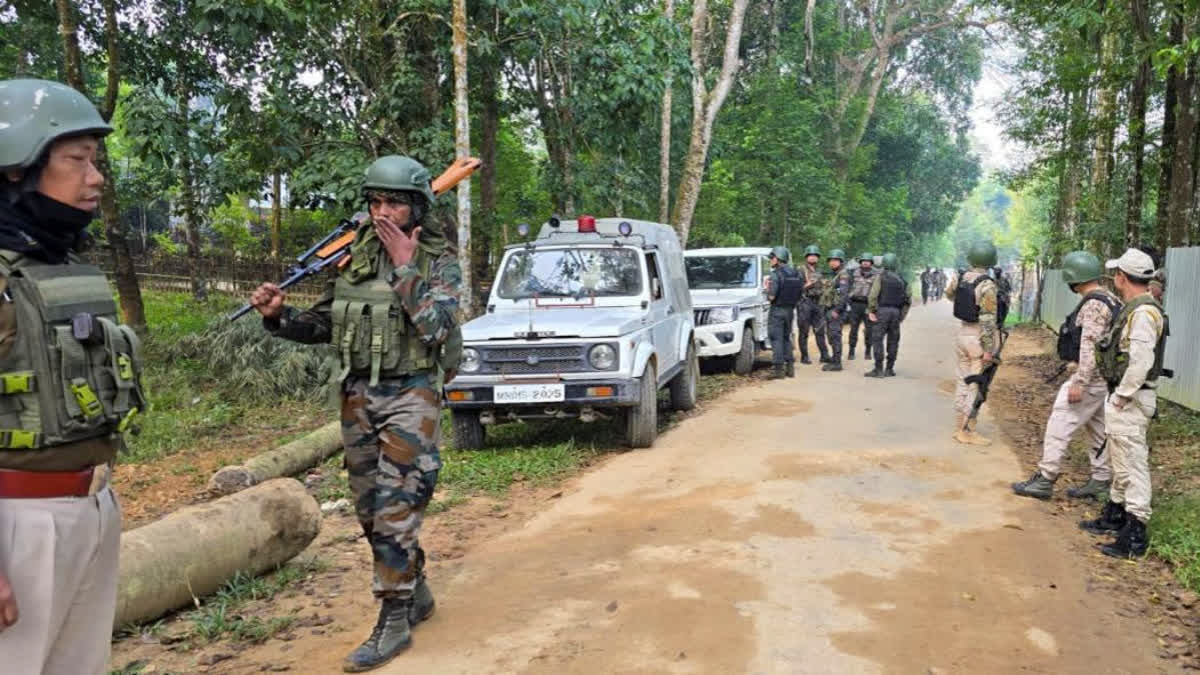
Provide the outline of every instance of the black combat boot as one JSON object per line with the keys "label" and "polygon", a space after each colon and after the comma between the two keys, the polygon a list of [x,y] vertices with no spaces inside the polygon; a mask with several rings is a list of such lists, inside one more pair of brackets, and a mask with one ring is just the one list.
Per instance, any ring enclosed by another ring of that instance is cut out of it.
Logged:
{"label": "black combat boot", "polygon": [[418,624],[430,618],[434,613],[436,605],[434,598],[424,576],[422,576],[418,581],[414,591],[411,608],[409,614],[409,619],[410,627],[414,627]]}
{"label": "black combat boot", "polygon": [[347,657],[343,663],[343,672],[364,672],[378,667],[388,662],[411,645],[410,617],[414,604],[412,598],[383,598],[379,616],[370,637]]}
{"label": "black combat boot", "polygon": [[1134,516],[1128,515],[1126,524],[1119,532],[1115,541],[1100,547],[1101,552],[1107,556],[1124,559],[1130,559],[1144,556],[1148,550],[1149,538],[1146,524]]}
{"label": "black combat boot", "polygon": [[835,359],[826,364],[822,369],[823,371],[832,372],[839,372],[843,370],[843,367],[840,361]]}
{"label": "black combat boot", "polygon": [[855,347],[851,346],[849,350],[847,357],[847,360],[855,360],[856,356],[855,355]]}
{"label": "black combat boot", "polygon": [[1123,529],[1129,519],[1123,505],[1115,503],[1110,500],[1104,506],[1098,519],[1081,521],[1079,527],[1091,533],[1101,535],[1117,532]]}
{"label": "black combat boot", "polygon": [[874,368],[863,375],[866,377],[877,378],[881,378],[885,377],[884,372],[880,365],[881,364],[876,364]]}
{"label": "black combat boot", "polygon": [[832,361],[831,357],[827,354],[822,354],[819,360],[820,363],[825,364],[831,363]]}
{"label": "black combat boot", "polygon": [[1111,485],[1111,481],[1104,481],[1090,478],[1083,486],[1068,489],[1066,492],[1067,496],[1076,499],[1083,499],[1087,498],[1099,500],[1102,496],[1107,494]]}
{"label": "black combat boot", "polygon": [[888,363],[884,371],[885,377],[895,377],[896,375],[894,368],[894,362]]}
{"label": "black combat boot", "polygon": [[1051,499],[1053,492],[1053,488],[1057,478],[1054,479],[1046,478],[1039,469],[1028,480],[1021,482],[1013,483],[1011,486],[1015,494],[1045,500]]}
{"label": "black combat boot", "polygon": [[800,363],[803,364],[808,365],[812,363],[812,362],[808,355],[804,354],[801,358]]}
{"label": "black combat boot", "polygon": [[785,369],[786,376],[790,378],[795,378],[795,371],[794,362],[787,362]]}
{"label": "black combat boot", "polygon": [[783,364],[774,364],[772,372],[768,379],[775,380],[782,379],[786,377],[785,372],[785,368]]}

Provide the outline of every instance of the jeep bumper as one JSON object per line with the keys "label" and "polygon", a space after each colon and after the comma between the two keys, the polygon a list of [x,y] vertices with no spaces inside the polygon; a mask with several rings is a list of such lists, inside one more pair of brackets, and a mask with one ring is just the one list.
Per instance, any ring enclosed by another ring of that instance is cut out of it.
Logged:
{"label": "jeep bumper", "polygon": [[742,348],[742,342],[744,322],[732,322],[720,324],[711,324],[695,327],[695,333],[696,341],[699,346],[698,357],[707,358],[729,356],[737,354]]}
{"label": "jeep bumper", "polygon": [[[456,381],[445,388],[446,405],[451,409],[466,410],[492,410],[506,414],[514,411],[518,417],[543,417],[546,410],[578,410],[584,408],[598,409],[635,406],[640,399],[641,385],[638,380],[616,379],[582,381],[576,380],[560,382],[564,385],[564,401],[529,403],[496,403],[494,399],[494,384],[460,383]],[[504,382],[500,385],[519,385],[523,382]]]}

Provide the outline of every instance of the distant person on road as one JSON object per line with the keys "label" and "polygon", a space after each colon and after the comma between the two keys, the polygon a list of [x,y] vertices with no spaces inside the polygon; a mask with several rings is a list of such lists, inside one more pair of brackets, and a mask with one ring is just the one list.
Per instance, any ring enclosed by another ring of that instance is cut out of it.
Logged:
{"label": "distant person on road", "polygon": [[801,354],[801,363],[806,364],[813,363],[809,357],[808,339],[809,329],[813,331],[820,354],[820,363],[830,363],[830,358],[826,341],[824,314],[820,305],[820,299],[823,289],[823,275],[817,267],[820,261],[820,248],[815,245],[809,245],[806,250],[805,266],[801,272],[804,279],[804,288],[801,300],[797,305],[798,340]]}
{"label": "distant person on road", "polygon": [[770,379],[781,379],[785,377],[794,377],[794,353],[792,341],[792,330],[795,308],[802,295],[803,287],[803,280],[799,272],[789,265],[790,253],[786,247],[777,246],[772,249],[769,260],[772,270],[768,279],[767,294],[771,305],[768,316],[768,334],[772,349],[773,371]]}
{"label": "distant person on road", "polygon": [[1001,267],[995,266],[992,270],[997,289],[997,325],[1001,331],[1004,329],[1009,309],[1012,288],[1009,280],[1005,275]]}
{"label": "distant person on road", "polygon": [[263,317],[264,328],[275,336],[307,344],[333,343],[339,361],[342,428],[346,464],[359,522],[372,549],[374,561],[373,594],[382,601],[379,617],[369,638],[345,658],[343,671],[360,673],[388,662],[411,644],[411,628],[434,613],[434,599],[424,576],[425,554],[418,539],[426,506],[432,498],[441,464],[439,451],[441,399],[437,386],[439,369],[447,382],[454,378],[461,353],[461,333],[457,321],[458,302],[463,292],[460,267],[437,220],[429,216],[435,200],[428,169],[412,159],[395,155],[378,158],[367,170],[362,193],[371,217],[356,233],[350,260],[312,308],[303,312],[285,304],[285,295],[275,284],[262,284],[250,300]]}
{"label": "distant person on road", "polygon": [[130,327],[122,325],[111,287],[99,268],[81,262],[78,253],[90,242],[86,229],[96,216],[105,180],[97,165],[101,140],[113,130],[85,96],[65,84],[42,80],[0,80],[0,383],[0,591],[0,671],[15,674],[107,674],[118,583],[121,511],[108,479],[134,415],[147,409],[140,382],[142,368],[140,342]]}
{"label": "distant person on road", "polygon": [[991,241],[978,241],[969,248],[967,258],[970,268],[962,271],[946,288],[946,297],[954,303],[954,316],[960,320],[956,350],[957,356],[955,403],[955,431],[952,437],[960,443],[987,446],[992,442],[975,430],[975,421],[970,417],[977,394],[977,385],[964,382],[965,377],[980,374],[992,361],[1001,346],[1001,336],[997,321],[997,288],[988,271],[996,264],[997,252]]}
{"label": "distant person on road", "polygon": [[831,361],[823,366],[824,371],[837,372],[842,370],[842,328],[847,310],[851,285],[849,270],[844,267],[845,255],[843,249],[833,249],[827,259],[829,271],[825,280],[821,302],[824,314],[827,338],[831,352]]}
{"label": "distant person on road", "polygon": [[871,336],[872,324],[867,315],[868,296],[877,271],[874,266],[872,253],[864,252],[858,257],[859,267],[854,270],[851,279],[849,324],[850,322],[848,360],[854,360],[856,348],[859,336],[859,326],[863,326],[863,341],[866,359],[871,359]]}
{"label": "distant person on road", "polygon": [[1152,513],[1147,430],[1157,408],[1156,390],[1159,377],[1164,374],[1163,361],[1169,325],[1165,311],[1147,288],[1155,273],[1152,257],[1140,250],[1130,248],[1119,259],[1107,261],[1106,268],[1114,271],[1114,285],[1125,303],[1118,313],[1111,328],[1099,343],[1099,367],[1110,392],[1105,407],[1105,424],[1114,475],[1108,502],[1097,520],[1081,522],[1081,527],[1094,533],[1116,532],[1116,540],[1100,548],[1105,555],[1120,558],[1140,557],[1146,553],[1149,542],[1148,523]]}
{"label": "distant person on road", "polygon": [[922,304],[927,303],[930,298],[932,283],[932,268],[925,268],[920,275],[920,280],[922,295]]}
{"label": "distant person on road", "polygon": [[945,271],[941,268],[936,268],[933,276],[934,283],[933,298],[935,301],[941,298],[943,295],[947,281]]}
{"label": "distant person on road", "polygon": [[[900,325],[906,316],[911,304],[911,296],[907,282],[900,276],[897,256],[893,253],[888,253],[883,256],[883,271],[874,279],[868,298],[868,316],[875,325],[872,331],[874,362],[874,369],[867,372],[864,376],[875,378],[896,376],[894,369],[897,358],[900,335]],[[886,340],[886,367],[885,364],[885,338]]]}
{"label": "distant person on road", "polygon": [[1109,329],[1114,317],[1121,306],[1121,300],[1099,284],[1104,272],[1100,259],[1088,252],[1074,251],[1063,258],[1063,279],[1081,299],[1059,329],[1058,354],[1064,361],[1077,364],[1077,369],[1059,389],[1045,431],[1042,458],[1037,470],[1028,480],[1013,484],[1012,489],[1018,495],[1050,500],[1072,437],[1081,427],[1087,430],[1091,476],[1085,485],[1067,490],[1069,498],[1098,498],[1109,491],[1112,473],[1105,433],[1104,403],[1108,393],[1107,386],[1096,365],[1097,343]]}

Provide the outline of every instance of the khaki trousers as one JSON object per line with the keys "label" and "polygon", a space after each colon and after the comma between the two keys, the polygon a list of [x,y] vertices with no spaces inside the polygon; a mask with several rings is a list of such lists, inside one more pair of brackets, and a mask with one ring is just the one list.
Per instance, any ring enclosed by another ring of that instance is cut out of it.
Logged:
{"label": "khaki trousers", "polygon": [[1144,523],[1149,521],[1151,514],[1151,484],[1148,460],[1147,430],[1156,408],[1156,391],[1142,388],[1119,410],[1109,400],[1105,405],[1105,421],[1113,472],[1113,481],[1110,493],[1110,500],[1118,504],[1124,504],[1126,511]]}
{"label": "khaki trousers", "polygon": [[116,600],[121,519],[119,506],[110,487],[90,497],[41,499],[0,499],[0,569],[10,581],[18,606],[19,618],[16,624],[0,633],[0,672],[27,675],[90,675],[107,673]]}
{"label": "khaki trousers", "polygon": [[981,373],[983,369],[983,350],[979,342],[980,330],[977,325],[962,323],[956,345],[956,369],[955,412],[964,417],[969,415],[973,406],[977,392],[977,385],[964,383],[964,378],[968,376]]}
{"label": "khaki trousers", "polygon": [[1086,428],[1092,479],[1100,481],[1109,481],[1112,474],[1108,447],[1105,441],[1105,403],[1108,393],[1106,385],[1102,382],[1083,387],[1083,398],[1078,402],[1073,404],[1068,401],[1068,394],[1071,384],[1069,380],[1061,385],[1045,430],[1042,459],[1038,466],[1043,476],[1054,480],[1061,472],[1061,465],[1072,437],[1080,427]]}

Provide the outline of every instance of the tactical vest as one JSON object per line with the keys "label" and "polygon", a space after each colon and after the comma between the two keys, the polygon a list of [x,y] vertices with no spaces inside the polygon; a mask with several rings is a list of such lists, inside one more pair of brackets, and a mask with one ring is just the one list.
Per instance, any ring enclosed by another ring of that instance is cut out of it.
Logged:
{"label": "tactical vest", "polygon": [[980,308],[976,300],[976,289],[980,283],[991,278],[981,274],[972,282],[965,281],[964,276],[960,275],[955,295],[953,311],[954,316],[964,322],[975,323],[979,322]]}
{"label": "tactical vest", "polygon": [[870,273],[864,273],[861,268],[854,271],[852,275],[852,287],[850,292],[851,300],[862,302],[866,302],[876,273],[872,270]]}
{"label": "tactical vest", "polygon": [[8,292],[4,302],[13,302],[17,328],[12,348],[0,362],[0,450],[48,448],[125,431],[135,414],[148,408],[141,387],[142,362],[140,341],[132,329],[119,323],[117,307],[106,278],[97,266],[72,261],[67,264],[47,264],[12,252],[0,251],[0,272],[7,278]]}
{"label": "tactical vest", "polygon": [[843,281],[848,271],[843,267],[827,276],[823,282],[823,291],[820,299],[822,307],[828,309],[840,309],[837,306],[840,292],[839,283],[848,283],[848,281]]}
{"label": "tactical vest", "polygon": [[[814,274],[816,278],[816,283],[809,287],[803,290],[804,296],[815,300],[819,299],[823,291],[825,283],[824,277],[818,270],[814,270]],[[808,280],[808,270],[806,264],[805,268],[801,275],[804,279],[805,284]]]}
{"label": "tactical vest", "polygon": [[1155,347],[1153,364],[1146,376],[1146,382],[1156,381],[1164,372],[1165,341],[1169,335],[1169,320],[1161,305],[1148,294],[1142,294],[1123,305],[1109,330],[1097,345],[1096,355],[1098,368],[1112,392],[1119,385],[1128,368],[1129,354],[1120,349],[1121,337],[1135,309],[1145,305],[1150,305],[1158,309],[1163,319],[1162,329]]}
{"label": "tactical vest", "polygon": [[781,265],[775,271],[775,280],[779,286],[775,293],[775,298],[771,301],[772,306],[793,306],[798,303],[802,295],[804,282],[803,278],[797,270],[789,265]]}
{"label": "tactical vest", "polygon": [[1086,303],[1093,300],[1103,303],[1115,317],[1121,306],[1121,302],[1109,293],[1101,290],[1096,290],[1086,295],[1066,318],[1059,330],[1057,342],[1057,352],[1060,359],[1069,362],[1078,362],[1080,356],[1083,328],[1076,323],[1077,316]]}
{"label": "tactical vest", "polygon": [[878,299],[878,305],[881,307],[890,307],[899,308],[903,306],[908,299],[906,284],[897,274],[884,271],[881,277],[881,287]]}
{"label": "tactical vest", "polygon": [[[381,245],[377,252],[356,244],[351,253],[351,264],[341,271],[335,283],[334,298],[331,308],[333,328],[331,341],[339,361],[338,382],[342,382],[350,375],[369,376],[371,386],[377,385],[381,377],[398,377],[433,369],[438,363],[436,350],[421,341],[414,325],[401,305],[390,280],[394,267]],[[417,254],[417,262],[427,279],[432,263],[431,256],[420,250]]]}

